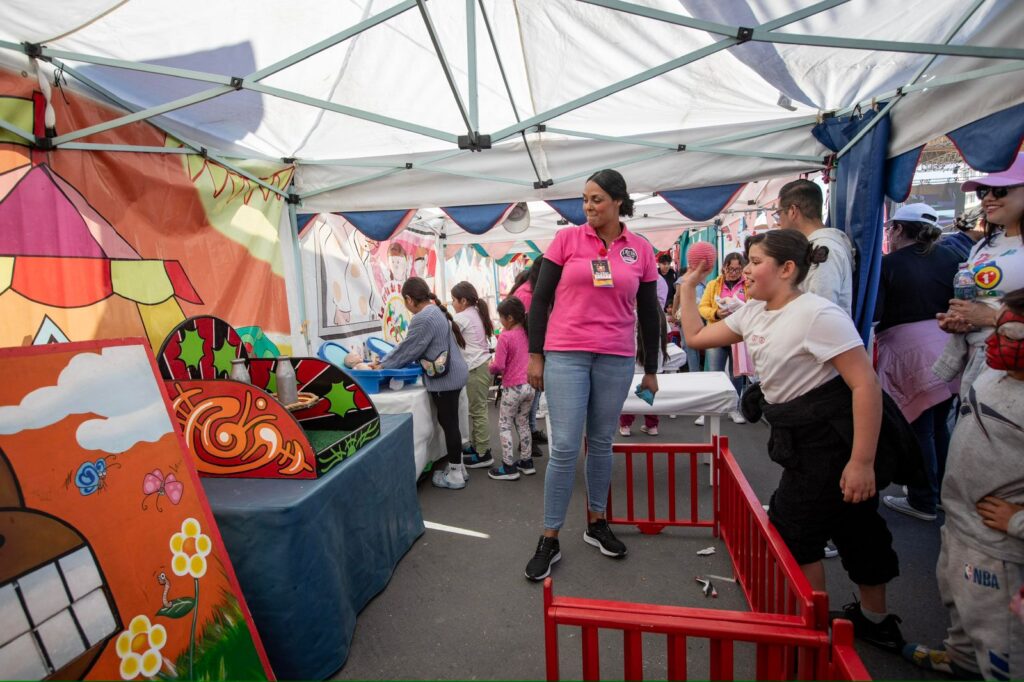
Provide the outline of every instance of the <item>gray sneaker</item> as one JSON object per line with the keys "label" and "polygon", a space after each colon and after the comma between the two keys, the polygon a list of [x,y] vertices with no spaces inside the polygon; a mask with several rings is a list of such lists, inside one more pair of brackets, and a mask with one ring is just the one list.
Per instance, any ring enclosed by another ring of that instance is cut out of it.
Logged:
{"label": "gray sneaker", "polygon": [[432,481],[432,485],[439,488],[456,489],[461,489],[466,487],[466,481],[463,472],[462,465],[456,465],[448,464],[445,469],[438,469],[433,472]]}
{"label": "gray sneaker", "polygon": [[934,521],[938,516],[934,513],[928,513],[917,509],[911,505],[907,497],[897,496],[884,496],[882,502],[888,507],[893,510],[924,521]]}

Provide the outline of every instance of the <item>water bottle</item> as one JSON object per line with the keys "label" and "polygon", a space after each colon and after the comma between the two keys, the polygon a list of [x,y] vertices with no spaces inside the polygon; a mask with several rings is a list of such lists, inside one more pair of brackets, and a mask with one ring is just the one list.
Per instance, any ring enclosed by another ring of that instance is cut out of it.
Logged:
{"label": "water bottle", "polygon": [[281,356],[277,358],[275,374],[276,378],[277,394],[278,400],[286,406],[297,402],[298,398],[297,389],[297,379],[289,357],[285,356]]}
{"label": "water bottle", "polygon": [[968,263],[959,263],[959,269],[954,278],[953,286],[954,290],[954,298],[961,300],[973,300],[976,296],[976,291],[974,275],[970,269]]}
{"label": "water bottle", "polygon": [[229,376],[233,380],[245,383],[251,383],[251,378],[246,365],[246,360],[243,358],[236,358],[231,361],[232,365]]}

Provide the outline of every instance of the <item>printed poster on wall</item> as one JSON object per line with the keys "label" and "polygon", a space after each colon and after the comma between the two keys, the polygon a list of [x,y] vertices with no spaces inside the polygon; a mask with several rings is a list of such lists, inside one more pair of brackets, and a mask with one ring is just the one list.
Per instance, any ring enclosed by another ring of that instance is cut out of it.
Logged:
{"label": "printed poster on wall", "polygon": [[432,286],[433,237],[407,229],[388,241],[376,241],[365,236],[342,216],[333,214],[320,214],[313,217],[300,232],[300,242],[305,252],[313,251],[314,272],[306,272],[305,277],[315,279],[315,298],[319,337],[326,340],[336,340],[344,345],[346,338],[355,341],[367,336],[379,336],[395,344],[403,339],[411,317],[404,305],[401,293],[402,284],[411,276],[422,277]]}

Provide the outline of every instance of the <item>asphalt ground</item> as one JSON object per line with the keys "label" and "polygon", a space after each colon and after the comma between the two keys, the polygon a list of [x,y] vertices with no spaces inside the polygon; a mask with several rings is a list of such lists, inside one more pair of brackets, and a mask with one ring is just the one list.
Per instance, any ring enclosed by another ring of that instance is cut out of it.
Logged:
{"label": "asphalt ground", "polygon": [[[360,613],[348,660],[335,679],[545,679],[541,584],[526,581],[523,571],[534,551],[542,524],[545,457],[537,459],[537,474],[513,482],[489,480],[484,469],[472,470],[468,486],[458,491],[435,489],[426,481],[418,486],[424,520],[458,530],[428,528],[398,565],[388,586]],[[569,516],[561,534],[562,560],[553,567],[555,594],[668,605],[748,610],[738,585],[716,580],[717,599],[706,598],[694,578],[701,574],[732,575],[725,545],[705,529],[667,529],[658,535],[643,535],[631,526],[614,526],[617,536],[627,544],[630,554],[621,560],[609,559],[581,540],[585,527],[585,489],[581,459]],[[938,592],[934,569],[940,546],[938,522],[926,523],[883,508],[900,560],[901,575],[889,587],[889,609],[903,619],[901,628],[907,640],[939,645],[949,621]],[[768,427],[763,424],[733,424],[726,418],[721,429],[755,493],[766,503],[782,472],[767,456]],[[941,679],[890,654],[858,642],[857,649],[874,679]],[[663,418],[656,439],[639,432],[642,418],[636,420],[631,438],[616,436],[617,442],[700,443],[703,431],[688,416]],[[561,678],[578,680],[582,674],[578,628],[560,628]],[[826,560],[831,609],[850,602],[856,590],[837,559]],[[644,635],[644,676],[663,680],[666,674],[664,637]],[[621,636],[601,637],[601,678],[622,679]],[[707,642],[690,640],[688,678],[708,679]],[[735,650],[735,679],[753,678],[753,648],[739,644]],[[616,457],[612,496],[624,489],[624,458]],[[699,464],[703,510],[710,496],[705,467]],[[492,446],[499,453],[496,414],[492,407]],[[716,554],[698,557],[696,551],[714,546]]]}

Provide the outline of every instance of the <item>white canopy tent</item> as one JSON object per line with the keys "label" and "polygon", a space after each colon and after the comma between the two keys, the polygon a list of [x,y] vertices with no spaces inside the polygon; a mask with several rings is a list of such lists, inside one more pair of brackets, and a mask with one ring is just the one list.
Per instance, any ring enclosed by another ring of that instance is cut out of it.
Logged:
{"label": "white canopy tent", "polygon": [[[66,130],[45,143],[64,149],[122,150],[90,141],[91,135],[146,118],[187,143],[237,171],[234,158],[271,158],[298,166],[292,193],[305,211],[370,210],[472,204],[578,196],[581,178],[604,166],[621,169],[635,192],[742,182],[823,168],[827,150],[809,134],[820,114],[876,105],[892,108],[891,157],[963,124],[1024,101],[1024,10],[1014,0],[802,0],[370,0],[222,3],[181,0],[171,5],[150,0],[7,0],[0,8],[0,66],[27,71],[62,69],[69,85],[135,113],[83,130]],[[3,121],[6,131],[33,140],[32,134]],[[173,153],[170,149],[142,148],[133,151]]]}

